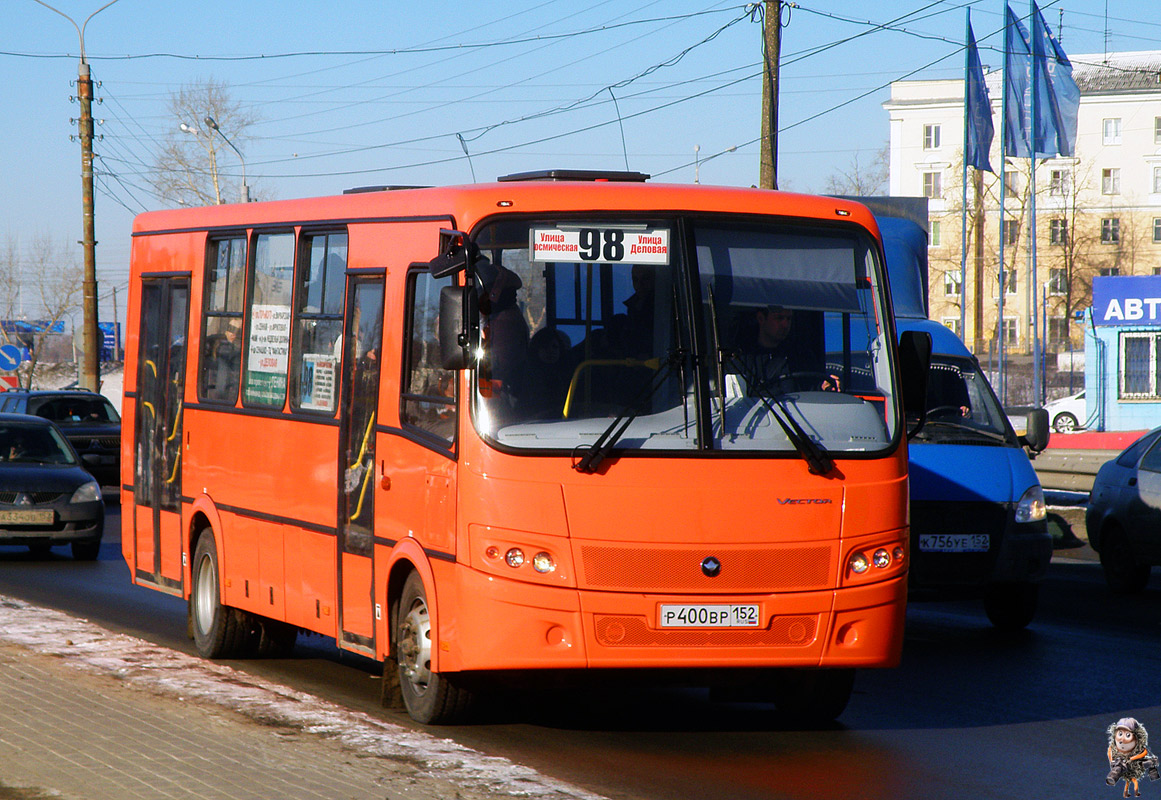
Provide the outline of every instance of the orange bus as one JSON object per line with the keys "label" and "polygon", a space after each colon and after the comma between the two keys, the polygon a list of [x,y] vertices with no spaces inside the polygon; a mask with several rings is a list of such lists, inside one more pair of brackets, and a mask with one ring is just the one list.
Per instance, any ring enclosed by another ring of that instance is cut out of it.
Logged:
{"label": "orange bus", "polygon": [[877,227],[866,208],[847,201],[758,190],[649,184],[641,174],[550,171],[462,187],[352,190],[340,196],[150,212],[136,217],[133,230],[123,409],[123,553],[135,583],[187,598],[195,649],[208,659],[286,653],[301,630],[333,637],[339,647],[384,661],[384,686],[422,723],[458,718],[501,671],[649,670],[773,699],[792,713],[837,716],[849,700],[855,668],[893,666],[900,659],[908,562],[905,398],[924,397],[923,343],[896,343]]}

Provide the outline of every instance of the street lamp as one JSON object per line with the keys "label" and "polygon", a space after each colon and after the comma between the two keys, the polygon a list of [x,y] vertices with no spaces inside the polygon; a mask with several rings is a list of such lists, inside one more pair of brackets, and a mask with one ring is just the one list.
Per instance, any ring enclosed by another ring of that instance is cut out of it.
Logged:
{"label": "street lamp", "polygon": [[[246,203],[250,202],[249,190],[246,178],[246,168],[244,159],[241,153],[228,137],[221,131],[217,123],[212,116],[207,115],[204,119],[204,122],[209,129],[218,133],[223,139],[234,151],[238,156],[241,164],[242,172],[242,183],[240,189],[240,198],[241,202]],[[183,123],[182,127],[184,131],[188,127]]]}
{"label": "street lamp", "polygon": [[95,261],[95,232],[92,139],[93,135],[92,104],[93,88],[89,66],[85,58],[84,30],[93,17],[118,0],[110,0],[88,16],[80,26],[70,17],[42,0],[34,1],[66,19],[77,29],[80,42],[80,53],[77,84],[77,98],[80,102],[79,134],[82,152],[82,203],[84,263],[82,290],[83,329],[82,334],[83,362],[79,383],[82,388],[99,392],[99,344],[101,339],[98,321],[96,266]]}
{"label": "street lamp", "polygon": [[699,184],[699,172],[701,163],[705,163],[724,154],[735,152],[738,146],[730,146],[724,150],[706,157],[705,159],[699,159],[700,146],[696,144],[694,148],[695,156],[695,184]]}

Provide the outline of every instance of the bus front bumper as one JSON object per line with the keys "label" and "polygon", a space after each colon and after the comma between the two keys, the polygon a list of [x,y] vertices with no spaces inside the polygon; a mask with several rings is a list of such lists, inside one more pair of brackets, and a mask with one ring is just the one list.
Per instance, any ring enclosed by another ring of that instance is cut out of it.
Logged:
{"label": "bus front bumper", "polygon": [[[461,567],[457,584],[460,599],[456,621],[441,619],[440,671],[612,668],[888,667],[897,665],[901,656],[906,594],[906,575],[867,585],[834,590],[751,595],[655,595],[591,591],[551,587],[501,579]],[[706,614],[702,609],[745,608],[758,606],[757,626],[662,625],[662,607],[689,609]]]}

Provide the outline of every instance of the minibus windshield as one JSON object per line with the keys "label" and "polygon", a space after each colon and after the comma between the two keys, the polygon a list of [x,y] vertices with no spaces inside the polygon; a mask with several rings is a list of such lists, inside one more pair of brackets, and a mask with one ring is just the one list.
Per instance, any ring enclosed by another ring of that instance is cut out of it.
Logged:
{"label": "minibus windshield", "polygon": [[997,444],[1015,447],[1019,445],[993,392],[975,361],[965,358],[934,355],[929,369],[927,403],[927,421],[915,440],[937,443],[973,444]]}
{"label": "minibus windshield", "polygon": [[474,238],[483,258],[476,264],[483,356],[474,373],[473,421],[480,433],[501,448],[568,451],[581,458],[594,448],[634,451],[751,451],[803,456],[815,471],[836,453],[876,452],[892,445],[898,424],[884,300],[872,238],[855,228],[716,217],[551,219],[503,219],[484,226]]}

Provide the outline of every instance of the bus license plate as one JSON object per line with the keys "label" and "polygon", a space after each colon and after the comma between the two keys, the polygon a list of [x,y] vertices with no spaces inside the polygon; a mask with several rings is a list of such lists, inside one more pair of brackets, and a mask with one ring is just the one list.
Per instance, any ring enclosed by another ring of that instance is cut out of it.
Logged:
{"label": "bus license plate", "polygon": [[660,627],[758,627],[760,623],[759,605],[755,604],[738,604],[698,605],[660,605]]}
{"label": "bus license plate", "polygon": [[7,510],[5,511],[0,511],[0,524],[22,524],[41,525],[52,524],[54,521],[54,512],[51,510]]}
{"label": "bus license plate", "polygon": [[919,550],[926,552],[988,552],[990,541],[988,534],[930,534],[919,536]]}

